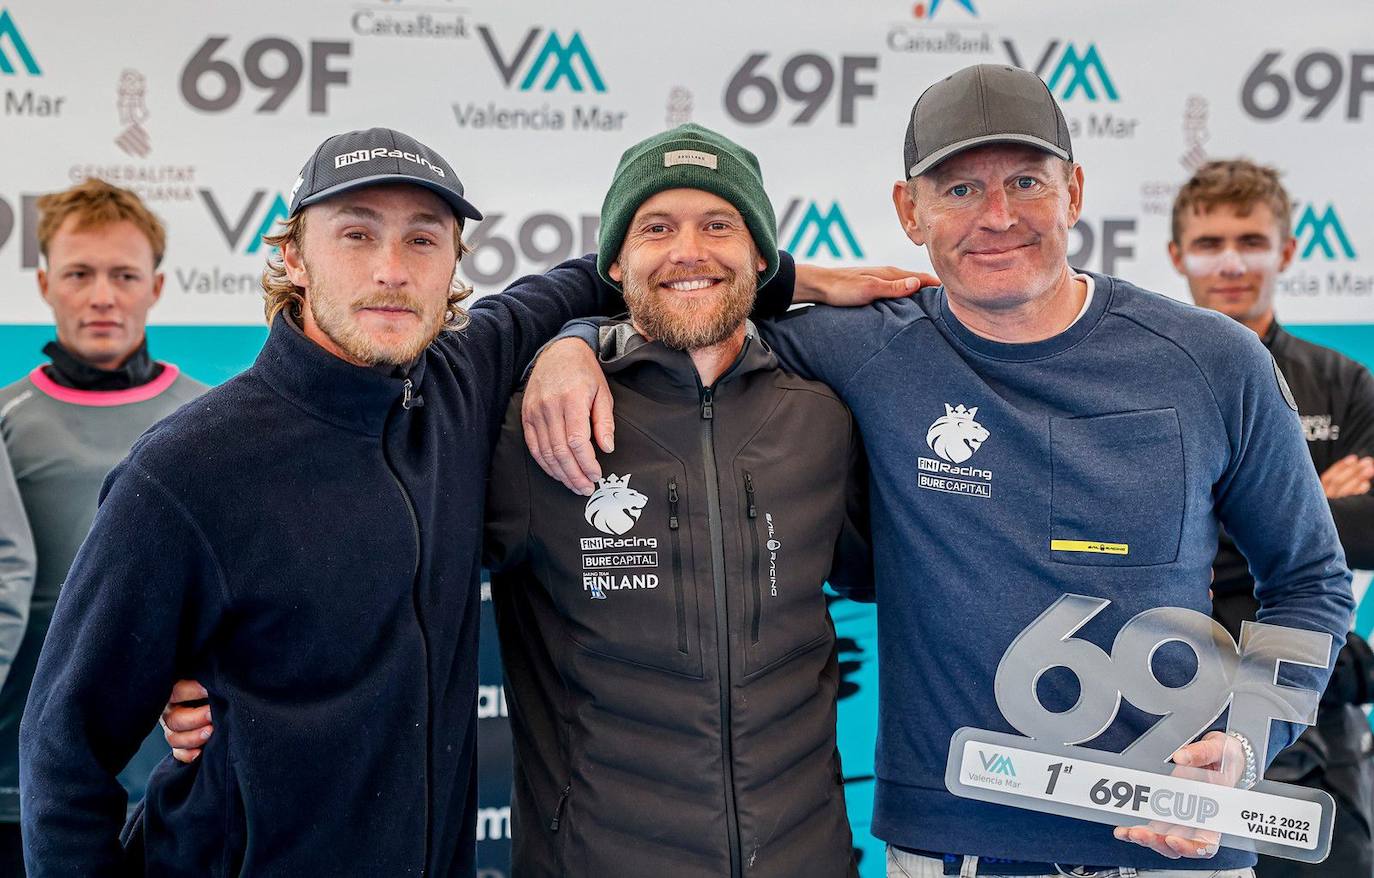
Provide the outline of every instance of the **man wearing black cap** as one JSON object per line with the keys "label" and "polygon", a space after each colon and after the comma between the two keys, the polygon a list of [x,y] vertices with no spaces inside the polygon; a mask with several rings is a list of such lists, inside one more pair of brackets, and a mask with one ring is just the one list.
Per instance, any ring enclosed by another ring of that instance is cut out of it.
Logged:
{"label": "man wearing black cap", "polygon": [[[329,138],[315,152],[292,189],[289,221],[263,279],[272,331],[255,365],[148,432],[107,481],[92,532],[73,564],[38,668],[21,735],[22,817],[26,859],[32,876],[115,874],[122,862],[156,875],[472,875],[474,870],[477,589],[484,486],[491,448],[513,386],[538,345],[574,315],[619,310],[619,293],[596,283],[595,266],[580,260],[461,311],[455,274],[463,222],[480,218],[450,165],[431,149],[396,131],[373,129]],[[198,678],[208,690],[217,730],[194,765],[163,764],[150,782],[143,818],[121,846],[124,797],[114,777],[156,719],[174,679]]]}
{"label": "man wearing black cap", "polygon": [[[862,308],[811,308],[759,325],[787,368],[829,384],[850,407],[862,432],[872,472],[872,525],[879,620],[880,711],[873,832],[889,843],[890,876],[1078,874],[1120,878],[1190,867],[1227,876],[1248,874],[1254,855],[1140,826],[1113,832],[1102,825],[955,797],[944,786],[951,735],[962,726],[1012,732],[993,696],[999,661],[1016,636],[1066,592],[1106,598],[1109,604],[1075,635],[1109,649],[1116,631],[1140,611],[1173,606],[1205,612],[1218,526],[1223,524],[1249,559],[1264,622],[1324,632],[1343,644],[1353,605],[1343,554],[1281,375],[1256,336],[1224,318],[1141,290],[1117,278],[1076,271],[1066,262],[1068,232],[1080,214],[1085,174],[1075,163],[1062,113],[1040,79],[1025,70],[979,64],[931,86],[916,103],[907,134],[903,177],[892,194],[901,227],[915,244],[925,246],[944,286]],[[584,343],[561,341],[541,359],[526,394],[526,412],[558,411],[556,431],[584,423],[600,379]],[[1229,750],[1252,777],[1296,732],[1284,725],[1266,753],[1216,731],[1173,755],[1179,765],[1212,766]],[[1158,718],[1123,706],[1092,739],[1093,746],[1117,752],[1149,729]],[[1038,687],[1046,711],[1073,709],[1079,688],[1046,675]],[[1181,684],[1193,676],[1185,654],[1160,652],[1151,664],[1158,677]],[[1321,691],[1328,671],[1305,667],[1284,681]],[[540,373],[556,377],[547,400]],[[568,388],[573,367],[587,376]]]}

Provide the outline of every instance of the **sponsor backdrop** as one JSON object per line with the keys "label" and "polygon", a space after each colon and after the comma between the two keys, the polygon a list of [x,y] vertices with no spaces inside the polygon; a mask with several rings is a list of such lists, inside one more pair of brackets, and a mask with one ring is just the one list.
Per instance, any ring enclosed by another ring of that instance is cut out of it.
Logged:
{"label": "sponsor backdrop", "polygon": [[[94,175],[137,190],[170,226],[165,292],[151,334],[153,352],[207,381],[220,381],[250,362],[263,337],[258,278],[265,254],[260,238],[285,213],[285,198],[307,153],[329,133],[377,124],[403,128],[448,156],[488,218],[469,231],[475,251],[463,270],[481,293],[595,247],[601,193],[623,147],[666,126],[694,120],[737,137],[759,154],[781,224],[780,241],[800,259],[826,263],[928,265],[894,223],[888,192],[902,170],[901,142],[912,100],[932,79],[974,62],[1010,63],[1036,71],[1062,101],[1087,178],[1085,214],[1071,238],[1073,264],[1120,275],[1173,296],[1186,292],[1165,259],[1169,204],[1178,183],[1205,157],[1242,154],[1281,165],[1294,196],[1298,259],[1279,289],[1280,316],[1299,334],[1374,362],[1374,205],[1369,145],[1374,112],[1374,32],[1365,2],[1254,0],[1245,4],[1088,3],[1084,0],[962,0],[657,4],[634,0],[588,3],[413,0],[176,5],[140,0],[101,4],[68,0],[0,0],[0,116],[5,142],[0,172],[0,382],[14,380],[38,360],[50,317],[35,291],[35,196]],[[868,607],[836,603],[846,671],[842,734],[851,808],[866,875],[880,874],[881,849],[868,835],[875,707],[873,617]],[[484,641],[482,820],[477,831],[487,878],[504,875],[508,841],[506,715],[492,637]],[[1374,624],[1374,607],[1366,604],[1358,625]]]}

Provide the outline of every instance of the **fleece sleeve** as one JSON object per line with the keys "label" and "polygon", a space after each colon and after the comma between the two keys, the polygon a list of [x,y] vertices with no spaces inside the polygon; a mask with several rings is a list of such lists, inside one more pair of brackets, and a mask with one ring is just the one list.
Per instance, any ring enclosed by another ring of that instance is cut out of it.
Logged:
{"label": "fleece sleeve", "polygon": [[102,876],[120,874],[120,830],[125,818],[126,796],[116,778],[155,723],[174,681],[191,668],[191,658],[200,654],[224,608],[224,579],[204,533],[161,483],[127,460],[108,476],[97,517],[71,568],[41,653],[20,730],[21,823],[29,876]]}
{"label": "fleece sleeve", "polygon": [[[1327,665],[1319,668],[1290,663],[1282,664],[1279,680],[1283,684],[1324,691],[1332,661],[1345,641],[1354,608],[1350,575],[1319,479],[1313,468],[1295,408],[1275,362],[1257,339],[1246,338],[1224,353],[1224,362],[1210,382],[1227,432],[1229,460],[1214,489],[1218,518],[1249,561],[1254,578],[1259,622],[1324,633],[1332,637]],[[1303,727],[1282,722],[1270,730],[1268,759],[1296,739]]]}
{"label": "fleece sleeve", "polygon": [[0,689],[4,685],[22,642],[28,620],[36,572],[36,558],[35,545],[23,503],[4,444],[0,441]]}

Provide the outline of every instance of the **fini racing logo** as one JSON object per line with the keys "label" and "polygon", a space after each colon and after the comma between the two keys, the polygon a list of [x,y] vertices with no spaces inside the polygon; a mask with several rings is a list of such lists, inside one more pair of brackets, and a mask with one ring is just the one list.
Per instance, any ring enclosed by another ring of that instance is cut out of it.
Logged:
{"label": "fini racing logo", "polygon": [[603,533],[619,536],[625,534],[636,524],[647,501],[646,495],[627,487],[631,474],[627,474],[623,478],[613,474],[598,480],[598,488],[588,499],[584,513],[586,521]]}
{"label": "fini racing logo", "polygon": [[433,163],[426,157],[420,154],[382,147],[371,149],[361,149],[334,156],[334,168],[338,169],[358,163],[365,162],[380,158],[396,158],[411,162],[428,168],[439,177],[445,177],[445,171]]}
{"label": "fini racing logo", "polygon": [[937,455],[949,463],[958,464],[968,460],[990,436],[988,430],[974,420],[979,407],[966,408],[963,404],[953,407],[945,403],[945,415],[932,422],[926,438],[927,444]]}

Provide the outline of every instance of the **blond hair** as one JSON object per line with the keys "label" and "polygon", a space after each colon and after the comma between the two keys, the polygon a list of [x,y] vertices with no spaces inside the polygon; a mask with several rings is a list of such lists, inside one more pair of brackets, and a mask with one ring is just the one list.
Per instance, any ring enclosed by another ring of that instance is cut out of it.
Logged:
{"label": "blond hair", "polygon": [[1278,169],[1244,159],[1207,161],[1180,189],[1173,204],[1171,233],[1173,242],[1181,245],[1184,217],[1188,214],[1204,213],[1219,205],[1231,205],[1239,216],[1247,216],[1257,203],[1269,206],[1278,225],[1280,241],[1287,240],[1290,230],[1292,205],[1290,198],[1280,181]]}
{"label": "blond hair", "polygon": [[154,268],[159,265],[165,252],[166,235],[164,226],[135,193],[96,178],[89,178],[69,189],[40,196],[35,202],[40,215],[37,230],[38,245],[43,256],[47,260],[50,242],[58,230],[69,217],[77,217],[76,229],[81,230],[101,227],[124,221],[132,223],[149,241],[153,255]]}
{"label": "blond hair", "polygon": [[[302,255],[306,213],[302,210],[282,222],[278,233],[263,235],[263,242],[271,248],[261,280],[264,296],[264,310],[267,323],[271,325],[283,310],[299,324],[305,300],[305,290],[291,281],[287,275],[281,248],[289,241]],[[461,238],[461,223],[456,223],[454,229],[454,244],[457,257],[447,299],[444,317],[444,329],[460,330],[466,327],[470,319],[466,311],[459,303],[473,293],[472,287],[463,283],[457,272],[458,262],[471,251]]]}

